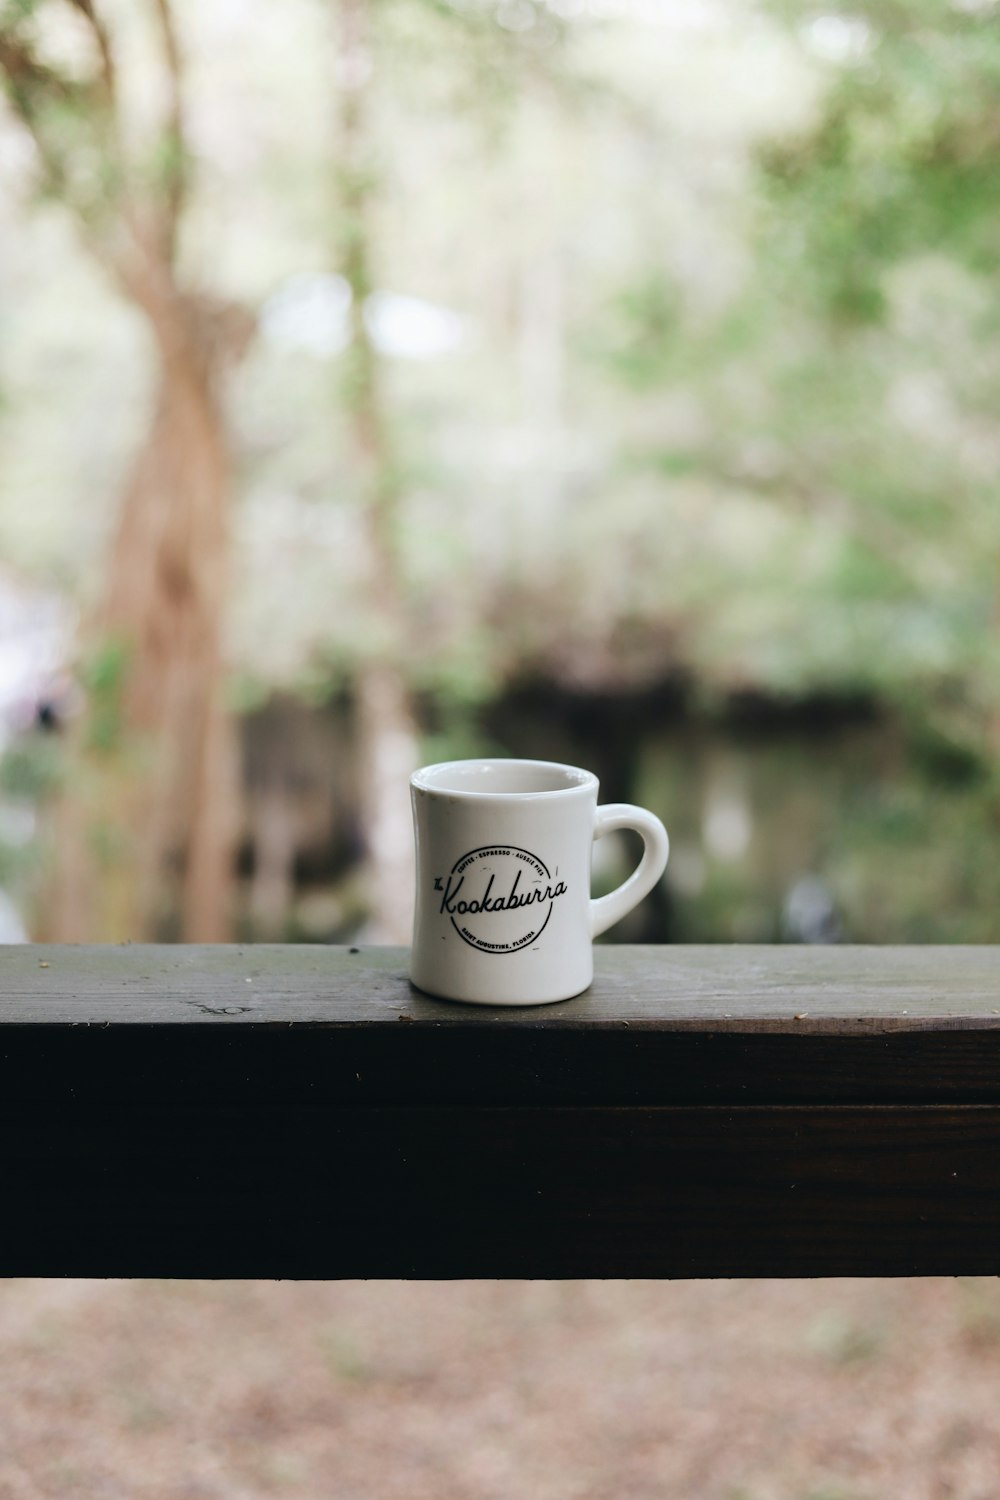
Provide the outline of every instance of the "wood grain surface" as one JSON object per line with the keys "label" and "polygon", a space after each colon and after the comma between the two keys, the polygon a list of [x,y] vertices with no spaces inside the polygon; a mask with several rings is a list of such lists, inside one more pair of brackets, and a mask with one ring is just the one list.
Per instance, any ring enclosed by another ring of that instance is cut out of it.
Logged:
{"label": "wood grain surface", "polygon": [[553,1006],[495,1009],[434,1000],[411,987],[406,976],[408,952],[399,948],[341,948],[311,945],[75,947],[17,945],[0,949],[0,1019],[105,1024],[163,1022],[357,1024],[407,1016],[412,1021],[492,1028],[498,1021],[564,1028],[581,1024],[703,1028],[710,1021],[721,1029],[782,1028],[794,1021],[797,1030],[832,1031],[955,1026],[1000,1026],[1000,947],[597,946],[595,983],[583,996]]}
{"label": "wood grain surface", "polygon": [[405,950],[283,947],[0,948],[0,1113],[4,1135],[0,1275],[331,1276],[687,1276],[1000,1273],[1000,948],[599,948],[597,982],[584,997],[552,1007],[494,1010],[433,1001],[408,986]]}

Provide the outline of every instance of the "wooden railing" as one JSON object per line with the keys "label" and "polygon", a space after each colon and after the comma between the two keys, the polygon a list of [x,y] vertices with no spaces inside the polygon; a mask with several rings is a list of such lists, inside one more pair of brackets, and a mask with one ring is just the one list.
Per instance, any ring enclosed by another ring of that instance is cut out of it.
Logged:
{"label": "wooden railing", "polygon": [[554,1007],[499,1011],[434,1002],[409,988],[403,950],[279,947],[31,947],[0,949],[0,1109],[3,1125],[0,1274],[250,1277],[658,1277],[1000,1273],[1000,948],[599,948],[597,980],[587,995]]}

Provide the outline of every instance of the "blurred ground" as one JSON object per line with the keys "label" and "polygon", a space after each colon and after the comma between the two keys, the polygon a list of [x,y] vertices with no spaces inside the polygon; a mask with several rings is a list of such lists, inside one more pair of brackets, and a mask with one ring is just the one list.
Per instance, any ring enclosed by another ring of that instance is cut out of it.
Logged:
{"label": "blurred ground", "polygon": [[212,1283],[0,1281],[0,1495],[3,1500],[253,1500],[266,1496],[313,1500],[713,1500],[993,1500],[1000,1492],[1000,1288],[989,1280],[662,1283]]}

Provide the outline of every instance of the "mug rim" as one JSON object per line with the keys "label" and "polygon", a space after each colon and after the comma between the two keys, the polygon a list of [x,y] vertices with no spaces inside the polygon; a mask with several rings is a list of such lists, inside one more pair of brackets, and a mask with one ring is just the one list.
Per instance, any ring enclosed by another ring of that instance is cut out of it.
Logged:
{"label": "mug rim", "polygon": [[[418,768],[410,777],[410,787],[429,795],[479,803],[494,801],[509,803],[517,801],[575,797],[598,789],[598,777],[591,771],[564,763],[535,759],[502,757],[475,757],[434,763]],[[535,791],[517,791],[477,790],[443,786],[427,779],[434,773],[440,773],[474,766],[485,768],[530,768],[549,773],[562,773],[567,777],[566,785]]]}

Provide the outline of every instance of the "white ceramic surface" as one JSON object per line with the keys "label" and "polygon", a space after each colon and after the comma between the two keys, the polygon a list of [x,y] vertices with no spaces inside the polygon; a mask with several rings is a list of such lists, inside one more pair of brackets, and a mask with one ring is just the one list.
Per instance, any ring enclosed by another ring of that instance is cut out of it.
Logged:
{"label": "white ceramic surface", "polygon": [[[414,985],[436,996],[485,1005],[536,1005],[568,999],[589,987],[593,977],[592,938],[620,920],[661,879],[670,847],[664,824],[650,812],[627,804],[597,805],[598,780],[587,770],[543,761],[497,759],[457,761],[424,767],[410,778],[416,845],[417,891],[410,975]],[[645,841],[639,867],[618,889],[595,901],[590,895],[592,841],[617,828],[635,828]]]}

